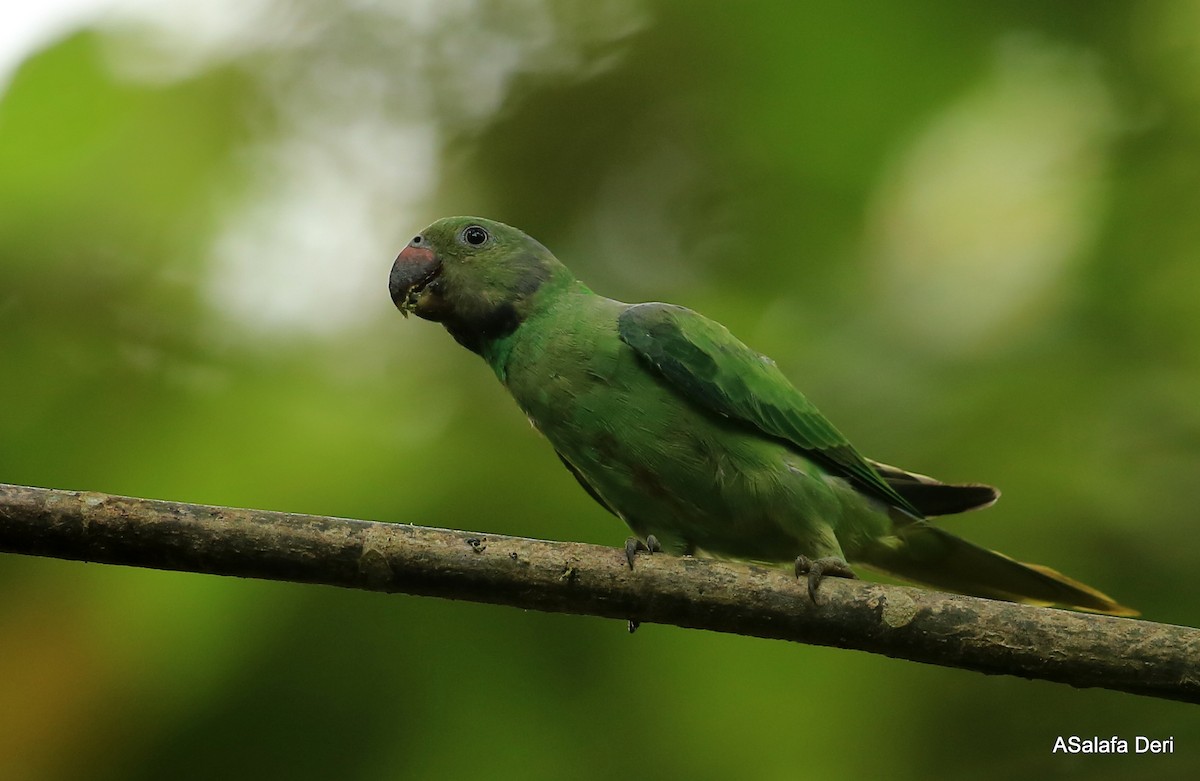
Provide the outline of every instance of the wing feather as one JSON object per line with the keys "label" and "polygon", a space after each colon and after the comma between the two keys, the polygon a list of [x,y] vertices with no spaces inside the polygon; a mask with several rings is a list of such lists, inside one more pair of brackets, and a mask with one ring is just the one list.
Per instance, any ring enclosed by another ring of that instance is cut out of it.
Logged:
{"label": "wing feather", "polygon": [[621,339],[684,396],[719,415],[742,422],[775,439],[782,440],[864,492],[918,519],[923,514],[888,484],[875,469],[787,379],[769,358],[752,351],[721,325],[683,307],[659,303],[632,305],[621,314],[618,325]]}

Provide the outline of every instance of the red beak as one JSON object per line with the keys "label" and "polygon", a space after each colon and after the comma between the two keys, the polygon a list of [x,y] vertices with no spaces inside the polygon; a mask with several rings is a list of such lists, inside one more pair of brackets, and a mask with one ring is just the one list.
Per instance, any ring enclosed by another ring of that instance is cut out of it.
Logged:
{"label": "red beak", "polygon": [[416,304],[418,296],[438,274],[442,263],[431,248],[410,244],[395,259],[389,278],[389,289],[393,302],[405,316]]}

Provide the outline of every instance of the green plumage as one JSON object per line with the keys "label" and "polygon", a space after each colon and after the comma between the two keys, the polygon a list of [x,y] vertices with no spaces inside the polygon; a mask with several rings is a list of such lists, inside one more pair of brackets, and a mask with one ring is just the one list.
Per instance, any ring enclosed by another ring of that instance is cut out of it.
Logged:
{"label": "green plumage", "polygon": [[444,218],[427,228],[398,257],[392,271],[391,294],[401,310],[443,323],[458,341],[483,356],[529,418],[592,497],[642,537],[653,534],[667,550],[773,563],[791,563],[799,556],[846,559],[908,579],[969,594],[1119,614],[1133,614],[1103,594],[1044,567],[1023,564],[960,539],[930,525],[925,518],[989,505],[998,494],[988,486],[947,484],[863,458],[767,358],[752,351],[720,325],[682,307],[656,303],[629,305],[593,294],[540,244],[511,227],[477,217]]}

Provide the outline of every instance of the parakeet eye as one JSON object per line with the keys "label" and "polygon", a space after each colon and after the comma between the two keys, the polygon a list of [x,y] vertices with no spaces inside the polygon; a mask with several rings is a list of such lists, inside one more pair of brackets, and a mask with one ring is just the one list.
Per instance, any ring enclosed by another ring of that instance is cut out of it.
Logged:
{"label": "parakeet eye", "polygon": [[489,238],[488,232],[483,228],[476,225],[466,227],[462,234],[463,240],[470,245],[475,246],[479,246],[485,243]]}
{"label": "parakeet eye", "polygon": [[413,246],[419,246],[423,243],[423,238],[421,235],[417,235],[411,240],[410,244]]}

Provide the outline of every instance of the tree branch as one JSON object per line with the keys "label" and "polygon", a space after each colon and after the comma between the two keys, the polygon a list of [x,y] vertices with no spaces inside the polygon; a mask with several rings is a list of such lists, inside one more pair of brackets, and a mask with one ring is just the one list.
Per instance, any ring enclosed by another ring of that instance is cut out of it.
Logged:
{"label": "tree branch", "polygon": [[397,524],[198,505],[0,484],[0,551],[106,563],[397,592],[658,623],[861,650],[933,664],[1200,703],[1200,629],[1013,604],[902,587],[836,579],[822,582],[819,606],[809,602],[803,585],[784,570],[699,558],[641,554],[631,572],[622,550],[587,544],[546,541]]}

